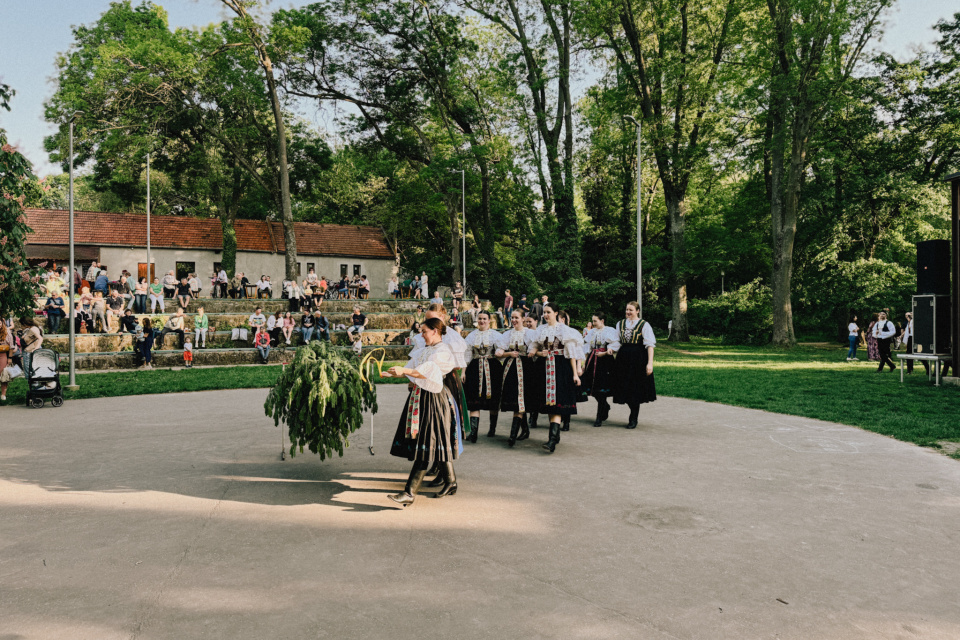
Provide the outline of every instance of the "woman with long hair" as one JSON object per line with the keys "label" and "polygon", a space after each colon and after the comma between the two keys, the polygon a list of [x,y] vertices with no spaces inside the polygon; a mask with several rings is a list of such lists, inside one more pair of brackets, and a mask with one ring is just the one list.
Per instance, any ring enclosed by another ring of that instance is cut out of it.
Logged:
{"label": "woman with long hair", "polygon": [[524,420],[525,413],[531,409],[534,403],[530,401],[532,388],[538,383],[534,376],[533,363],[528,354],[537,333],[524,327],[522,311],[514,310],[511,314],[511,329],[500,335],[495,356],[504,359],[499,411],[508,411],[514,414],[507,446],[513,447],[515,442],[527,439],[529,435],[529,427]]}
{"label": "woman with long hair", "polygon": [[635,302],[628,302],[625,311],[626,318],[616,325],[620,345],[613,369],[614,385],[613,401],[617,404],[627,404],[630,409],[630,414],[627,429],[633,429],[638,425],[639,404],[655,401],[656,397],[653,369],[654,349],[656,341],[652,328],[647,322],[639,317],[639,304]]}
{"label": "woman with long hair", "polygon": [[577,413],[576,403],[578,394],[577,387],[581,384],[576,361],[582,356],[582,338],[578,332],[559,322],[560,309],[556,303],[548,302],[543,309],[544,324],[540,325],[528,354],[539,356],[538,376],[543,386],[542,402],[538,412],[549,415],[549,440],[541,446],[552,454],[560,440],[560,434],[563,418]]}
{"label": "woman with long hair", "polygon": [[469,334],[465,340],[468,347],[466,354],[467,367],[464,387],[470,416],[471,431],[470,442],[476,442],[481,411],[489,412],[489,429],[487,437],[495,437],[501,394],[503,367],[496,353],[501,335],[490,327],[490,314],[485,310],[478,313],[478,328]]}
{"label": "woman with long hair", "polygon": [[411,384],[411,389],[391,447],[391,455],[408,459],[414,463],[403,492],[387,497],[403,507],[412,504],[428,469],[437,462],[440,466],[443,479],[443,487],[436,497],[456,494],[457,486],[453,463],[459,454],[457,441],[450,436],[458,431],[458,407],[453,395],[444,382],[444,377],[455,369],[454,351],[441,340],[446,331],[444,321],[434,317],[426,320],[422,325],[423,347],[412,352],[408,363],[404,367],[394,366],[384,373],[384,377],[407,377]]}
{"label": "woman with long hair", "polygon": [[615,329],[605,326],[605,313],[597,312],[592,317],[592,327],[586,336],[588,353],[582,378],[581,393],[581,398],[585,400],[589,395],[597,399],[598,407],[597,414],[593,427],[600,427],[609,415],[610,406],[607,400],[612,391],[614,357],[620,348],[619,335]]}

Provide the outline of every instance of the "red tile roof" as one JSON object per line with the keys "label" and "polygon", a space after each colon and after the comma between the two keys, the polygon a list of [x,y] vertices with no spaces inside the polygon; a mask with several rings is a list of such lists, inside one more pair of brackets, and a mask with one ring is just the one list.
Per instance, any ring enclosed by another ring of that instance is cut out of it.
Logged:
{"label": "red tile roof", "polygon": [[[377,227],[345,225],[302,223],[294,223],[298,255],[340,256],[394,259],[394,254],[381,231]],[[145,214],[74,211],[74,244],[79,245],[146,247],[146,219]],[[151,246],[159,248],[222,250],[222,234],[219,220],[176,216],[151,216]],[[282,223],[252,220],[236,220],[235,227],[239,251],[284,253],[285,247]],[[27,222],[34,231],[28,235],[27,244],[64,245],[69,244],[69,212],[61,210],[26,209]]]}

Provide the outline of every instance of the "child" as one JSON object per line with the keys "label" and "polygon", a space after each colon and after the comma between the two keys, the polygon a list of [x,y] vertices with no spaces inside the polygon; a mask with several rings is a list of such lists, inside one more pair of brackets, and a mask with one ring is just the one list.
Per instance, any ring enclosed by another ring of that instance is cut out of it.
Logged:
{"label": "child", "polygon": [[193,357],[192,348],[192,344],[189,337],[185,338],[183,348],[184,348],[183,355],[184,360],[186,368],[192,368]]}
{"label": "child", "polygon": [[351,332],[347,335],[350,335],[353,342],[352,349],[354,353],[358,356],[360,356],[362,352],[362,342],[360,334]]}

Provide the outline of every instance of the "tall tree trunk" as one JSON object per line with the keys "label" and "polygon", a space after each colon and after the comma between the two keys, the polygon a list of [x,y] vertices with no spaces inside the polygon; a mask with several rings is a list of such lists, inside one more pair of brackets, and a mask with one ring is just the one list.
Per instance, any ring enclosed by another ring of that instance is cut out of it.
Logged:
{"label": "tall tree trunk", "polygon": [[674,192],[665,189],[665,202],[668,213],[672,255],[672,264],[670,280],[673,327],[670,340],[687,342],[689,339],[686,266],[687,258],[685,235],[685,223],[688,206],[684,197]]}

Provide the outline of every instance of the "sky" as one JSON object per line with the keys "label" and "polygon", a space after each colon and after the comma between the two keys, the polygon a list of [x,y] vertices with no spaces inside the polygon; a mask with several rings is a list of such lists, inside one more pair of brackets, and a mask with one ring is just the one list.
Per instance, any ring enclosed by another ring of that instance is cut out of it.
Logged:
{"label": "sky", "polygon": [[[0,81],[10,85],[17,93],[11,104],[11,113],[0,109],[0,127],[6,129],[9,140],[32,162],[38,175],[60,173],[60,168],[49,163],[43,147],[43,138],[56,129],[44,121],[43,103],[53,92],[52,78],[57,54],[68,50],[72,40],[71,26],[94,23],[109,5],[109,0],[34,0],[28,3],[17,0],[0,0]],[[877,46],[904,61],[919,48],[927,48],[937,38],[933,26],[938,20],[949,18],[958,8],[956,0],[901,0],[889,15],[885,34]],[[154,0],[168,11],[171,27],[203,26],[220,20],[226,15],[219,0]],[[272,9],[307,3],[288,1],[271,2]]]}

